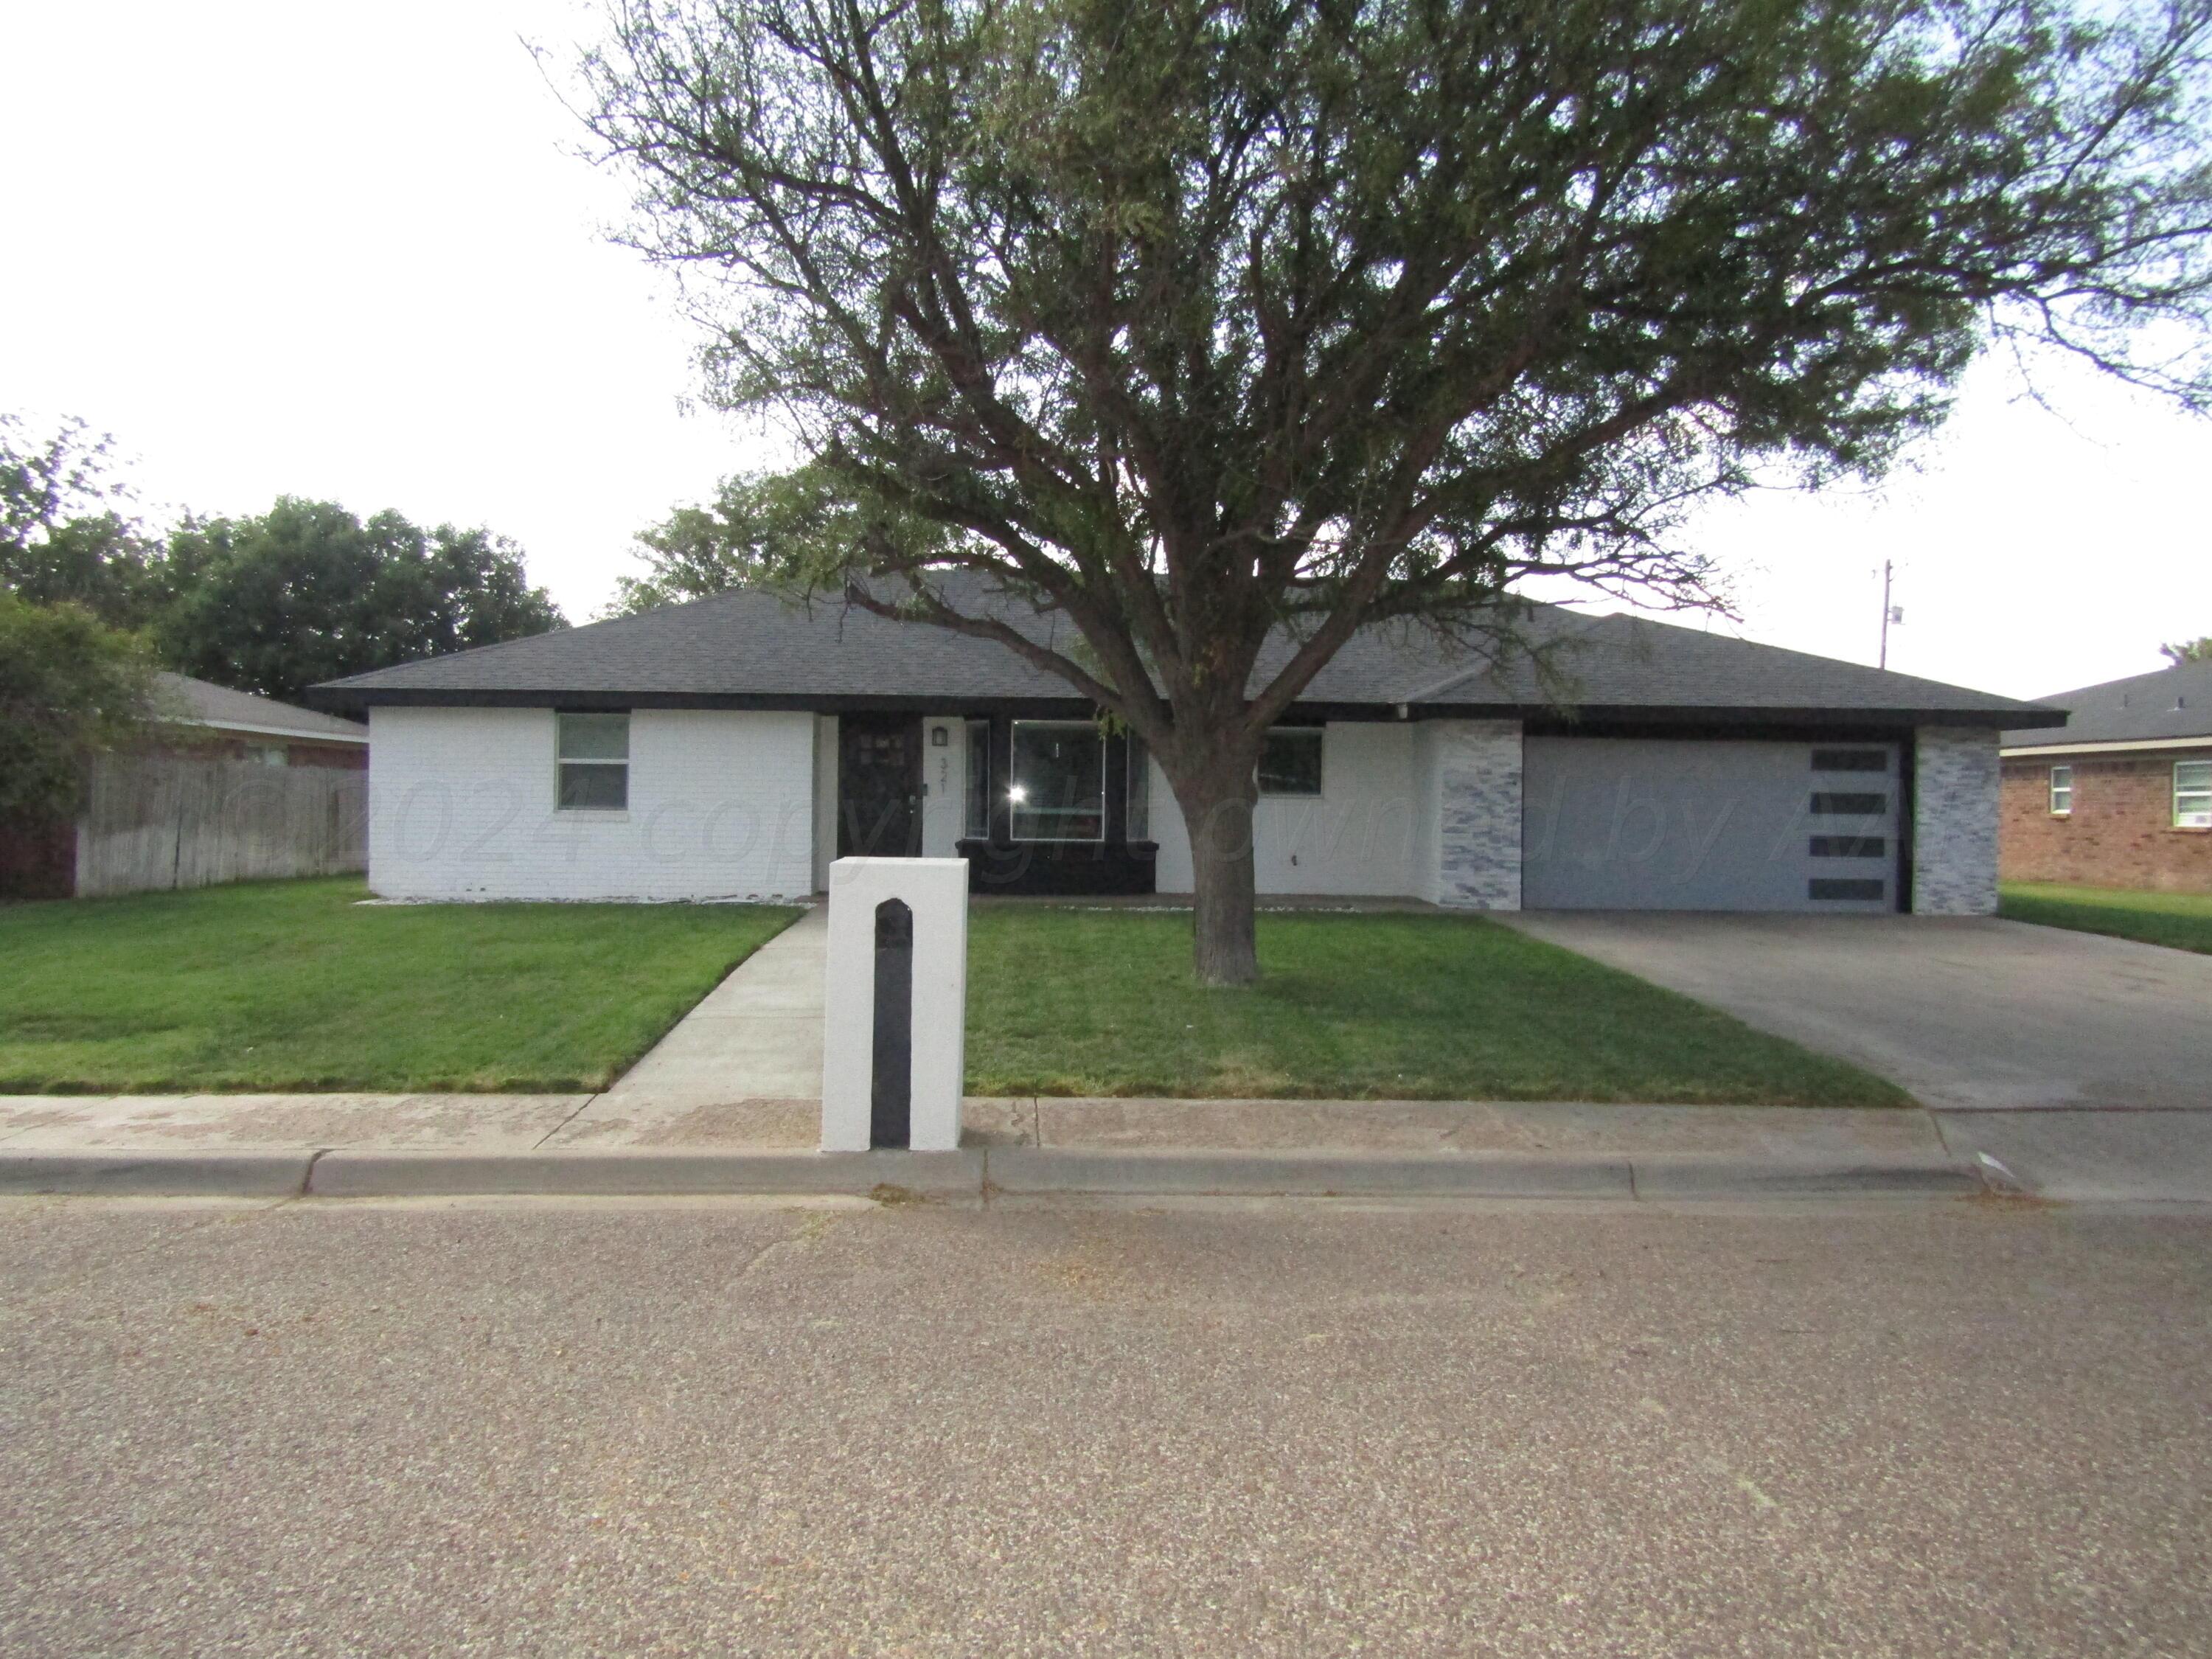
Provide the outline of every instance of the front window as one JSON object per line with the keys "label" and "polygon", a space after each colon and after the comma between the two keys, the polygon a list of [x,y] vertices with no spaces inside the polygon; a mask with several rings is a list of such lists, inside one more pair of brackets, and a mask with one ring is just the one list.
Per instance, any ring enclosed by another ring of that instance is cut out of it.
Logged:
{"label": "front window", "polygon": [[1265,734],[1258,772],[1259,793],[1263,795],[1319,797],[1322,793],[1322,763],[1323,733],[1321,728],[1273,727]]}
{"label": "front window", "polygon": [[2070,764],[2051,767],[2049,784],[2049,811],[2055,816],[2065,816],[2071,813],[2072,774]]}
{"label": "front window", "polygon": [[1012,722],[1011,775],[1007,787],[1013,840],[1048,842],[1097,841],[1103,839],[1104,741],[1095,723],[1087,721],[1016,720]]}
{"label": "front window", "polygon": [[2176,763],[2173,769],[2173,804],[2174,823],[2178,828],[2212,829],[2212,761]]}
{"label": "front window", "polygon": [[966,722],[966,781],[965,836],[973,840],[987,840],[990,833],[990,722],[986,720],[971,720]]}
{"label": "front window", "polygon": [[626,809],[630,716],[626,713],[563,713],[557,714],[557,809],[567,811],[621,811]]}

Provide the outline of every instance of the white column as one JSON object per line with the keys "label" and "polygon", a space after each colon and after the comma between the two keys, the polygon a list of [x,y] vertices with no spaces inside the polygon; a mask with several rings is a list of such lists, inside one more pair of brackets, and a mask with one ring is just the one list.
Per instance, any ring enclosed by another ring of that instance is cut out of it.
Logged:
{"label": "white column", "polygon": [[964,859],[854,858],[838,859],[829,866],[829,939],[826,963],[822,1151],[865,1151],[870,1144],[875,1000],[875,933],[878,906],[894,898],[906,904],[913,915],[912,1011],[910,1060],[910,1147],[916,1151],[951,1151],[960,1146],[960,1102],[963,1079],[968,865]]}

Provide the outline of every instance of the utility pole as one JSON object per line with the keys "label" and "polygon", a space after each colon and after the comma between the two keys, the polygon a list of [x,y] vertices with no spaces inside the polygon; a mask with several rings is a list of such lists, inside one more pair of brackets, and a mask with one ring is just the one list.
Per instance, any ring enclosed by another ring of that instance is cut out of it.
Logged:
{"label": "utility pole", "polygon": [[1903,619],[1902,606],[1893,605],[1891,600],[1893,566],[1892,562],[1886,559],[1883,568],[1882,612],[1878,666],[1886,670],[1888,632],[1892,623],[1901,623]]}

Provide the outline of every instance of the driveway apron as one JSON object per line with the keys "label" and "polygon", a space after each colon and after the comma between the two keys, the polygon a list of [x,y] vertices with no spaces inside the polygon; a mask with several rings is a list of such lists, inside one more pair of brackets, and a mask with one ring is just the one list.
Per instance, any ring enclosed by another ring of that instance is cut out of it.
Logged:
{"label": "driveway apron", "polygon": [[2034,1108],[2201,1108],[2212,1105],[2212,957],[2094,935],[1990,919],[1531,912],[1498,920],[1723,1010],[1755,1026],[1847,1059],[1898,1083],[1933,1109],[1958,1110]]}

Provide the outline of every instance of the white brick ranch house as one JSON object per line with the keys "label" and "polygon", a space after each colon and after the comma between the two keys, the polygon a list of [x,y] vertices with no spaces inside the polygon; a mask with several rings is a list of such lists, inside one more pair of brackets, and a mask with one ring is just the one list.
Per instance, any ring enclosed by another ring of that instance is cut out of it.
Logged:
{"label": "white brick ranch house", "polygon": [[[823,600],[806,605],[748,591],[345,678],[316,689],[321,706],[368,714],[371,732],[369,884],[384,896],[456,899],[766,899],[819,891],[831,859],[853,853],[968,856],[976,892],[1114,894],[1186,893],[1193,883],[1188,831],[1158,764],[1060,683],[996,644]],[[1666,624],[1539,608],[1530,627],[1553,648],[1549,695],[1524,653],[1498,665],[1398,624],[1366,629],[1326,668],[1267,741],[1254,839],[1261,894],[1417,898],[1450,907],[1988,913],[1996,906],[2000,730],[2063,722],[2059,710]],[[1018,626],[1066,644],[1069,623],[1021,606]]]}

